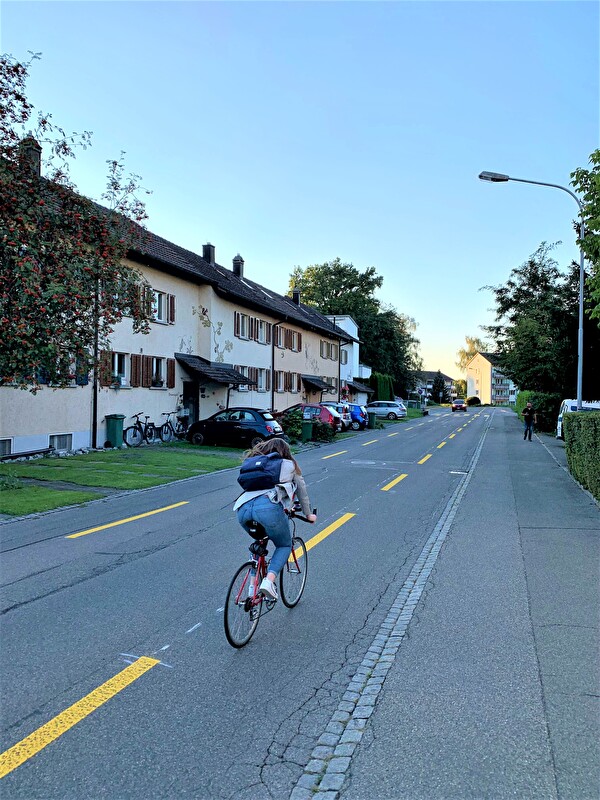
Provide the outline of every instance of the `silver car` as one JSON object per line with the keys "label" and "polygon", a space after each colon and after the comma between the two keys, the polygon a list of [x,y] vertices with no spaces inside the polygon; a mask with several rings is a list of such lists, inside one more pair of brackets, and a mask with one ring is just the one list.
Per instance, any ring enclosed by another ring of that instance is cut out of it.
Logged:
{"label": "silver car", "polygon": [[374,401],[367,404],[366,407],[367,413],[375,413],[377,417],[382,417],[391,420],[402,418],[407,416],[407,410],[403,403],[392,401]]}

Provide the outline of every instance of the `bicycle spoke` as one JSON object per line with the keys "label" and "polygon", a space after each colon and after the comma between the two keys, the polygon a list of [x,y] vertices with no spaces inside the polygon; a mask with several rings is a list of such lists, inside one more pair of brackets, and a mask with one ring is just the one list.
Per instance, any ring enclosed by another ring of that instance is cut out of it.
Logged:
{"label": "bicycle spoke", "polygon": [[232,579],[227,595],[224,613],[224,628],[227,639],[233,647],[239,648],[247,644],[257,627],[260,615],[262,598],[259,605],[253,605],[247,602],[250,590],[251,568],[251,563],[246,563],[239,568]]}
{"label": "bicycle spoke", "polygon": [[305,543],[300,537],[294,536],[292,540],[292,552],[289,557],[280,574],[280,592],[283,603],[290,608],[295,606],[299,601],[302,595],[306,583],[307,575],[308,560]]}

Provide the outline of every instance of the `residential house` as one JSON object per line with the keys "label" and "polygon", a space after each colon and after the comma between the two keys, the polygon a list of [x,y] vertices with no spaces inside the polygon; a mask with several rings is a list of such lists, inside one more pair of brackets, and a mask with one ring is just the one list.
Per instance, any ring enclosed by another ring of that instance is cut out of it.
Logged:
{"label": "residential house", "polygon": [[358,325],[350,315],[328,315],[328,319],[337,327],[347,332],[352,339],[341,345],[339,367],[340,399],[361,405],[367,403],[374,390],[362,381],[369,378],[371,374],[371,368],[360,363],[359,356],[360,344],[358,338]]}
{"label": "residential house", "polygon": [[500,366],[500,356],[496,353],[478,353],[468,362],[466,370],[467,374],[467,397],[474,396],[479,397],[482,404],[501,405],[515,405],[518,389],[514,383],[502,373]]}
{"label": "residential house", "polygon": [[302,302],[298,291],[291,297],[281,296],[249,279],[244,273],[244,260],[237,255],[230,270],[216,263],[214,245],[204,244],[201,256],[148,232],[138,250],[130,253],[127,262],[139,270],[152,287],[152,320],[149,334],[133,333],[132,320],[126,318],[115,327],[109,351],[101,353],[98,378],[74,375],[71,387],[59,389],[45,384],[35,395],[11,386],[0,387],[0,455],[42,450],[50,446],[62,451],[104,445],[106,437],[106,414],[123,414],[125,427],[133,422],[133,415],[140,411],[158,426],[166,419],[164,415],[175,410],[193,420],[210,416],[220,409],[236,405],[282,410],[299,401],[314,402],[325,398],[340,399],[340,346],[357,339]]}
{"label": "residential house", "polygon": [[[438,371],[419,371],[416,375],[416,390],[422,395],[433,400],[434,402],[438,402],[439,398],[432,395],[433,384],[434,380],[438,374]],[[441,372],[448,395],[452,398],[456,397],[456,389],[454,383],[454,379]]]}

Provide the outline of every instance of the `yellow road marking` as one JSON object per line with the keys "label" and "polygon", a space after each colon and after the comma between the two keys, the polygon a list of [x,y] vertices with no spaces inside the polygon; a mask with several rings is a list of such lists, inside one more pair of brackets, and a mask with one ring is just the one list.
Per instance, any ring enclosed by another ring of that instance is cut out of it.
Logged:
{"label": "yellow road marking", "polygon": [[451,433],[453,434],[450,434],[448,438],[450,439],[454,438],[456,434],[455,433]]}
{"label": "yellow road marking", "polygon": [[370,440],[362,445],[362,446],[366,446],[373,443],[379,441],[377,440]]}
{"label": "yellow road marking", "polygon": [[400,432],[393,432],[395,433],[388,434],[388,437],[392,437],[400,434],[398,433]]}
{"label": "yellow road marking", "polygon": [[189,501],[183,501],[162,508],[147,512],[134,516],[96,527],[79,532],[74,534],[68,535],[65,538],[73,539],[78,538],[91,533],[96,532],[120,525],[159,513],[188,504]]}
{"label": "yellow road marking", "polygon": [[418,464],[424,464],[428,459],[432,457],[432,454],[427,454],[424,458],[419,461]]}
{"label": "yellow road marking", "polygon": [[414,426],[410,426],[405,429],[405,430],[409,430],[413,429]]}
{"label": "yellow road marking", "polygon": [[322,460],[324,460],[343,454],[349,452],[346,450],[342,451],[340,451],[336,453],[323,457]]}
{"label": "yellow road marking", "polygon": [[381,489],[383,491],[388,491],[394,486],[407,477],[408,477],[408,474],[401,474],[401,475],[397,477]]}
{"label": "yellow road marking", "polygon": [[[347,513],[317,534],[306,542],[306,551],[311,549],[344,524],[356,515],[353,513]],[[300,551],[295,551],[298,558],[302,556],[304,551],[301,548]],[[292,561],[292,555],[287,559]]]}
{"label": "yellow road marking", "polygon": [[12,747],[0,755],[0,778],[4,777],[40,751],[94,711],[154,666],[160,662],[156,659],[142,657],[109,680]]}
{"label": "yellow road marking", "polygon": [[441,449],[442,447],[446,445],[447,442],[446,441],[442,441],[437,447],[437,449]]}
{"label": "yellow road marking", "polygon": [[457,428],[457,432],[459,432],[463,430],[463,427],[462,427],[458,429]]}

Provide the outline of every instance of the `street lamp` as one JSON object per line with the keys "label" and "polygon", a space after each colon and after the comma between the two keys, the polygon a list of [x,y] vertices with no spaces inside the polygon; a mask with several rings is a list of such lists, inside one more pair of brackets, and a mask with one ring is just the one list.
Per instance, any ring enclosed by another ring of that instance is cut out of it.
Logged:
{"label": "street lamp", "polygon": [[[577,409],[582,410],[582,377],[583,355],[583,326],[584,304],[584,284],[585,280],[584,261],[584,252],[580,245],[579,305],[578,350],[577,377]],[[585,231],[582,204],[576,195],[569,189],[561,185],[512,177],[501,173],[484,171],[479,174],[479,179],[490,182],[505,182],[512,181],[557,188],[567,192],[576,202],[579,209],[580,221],[579,241],[583,242]]]}

